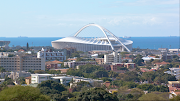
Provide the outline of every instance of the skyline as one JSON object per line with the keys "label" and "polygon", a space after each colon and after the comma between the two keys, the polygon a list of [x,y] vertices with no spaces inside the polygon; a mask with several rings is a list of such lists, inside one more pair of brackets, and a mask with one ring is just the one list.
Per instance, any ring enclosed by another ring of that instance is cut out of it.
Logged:
{"label": "skyline", "polygon": [[[179,36],[179,0],[130,0],[126,1],[118,0],[105,1],[101,0],[97,1],[96,0],[86,1],[81,0],[71,1],[70,0],[64,1],[60,0],[60,1],[56,0],[52,1],[43,0],[35,1],[36,0],[28,1],[19,0],[17,1],[10,1],[12,2],[5,1],[1,1],[0,6],[0,12],[2,16],[0,16],[0,26],[1,28],[0,33],[0,37],[16,37],[20,36],[35,37],[62,37],[71,36],[75,34],[81,27],[90,23],[94,23],[104,27],[111,31],[114,34],[119,37],[125,36],[138,37],[154,37]],[[89,37],[97,36],[96,33],[91,36]]]}

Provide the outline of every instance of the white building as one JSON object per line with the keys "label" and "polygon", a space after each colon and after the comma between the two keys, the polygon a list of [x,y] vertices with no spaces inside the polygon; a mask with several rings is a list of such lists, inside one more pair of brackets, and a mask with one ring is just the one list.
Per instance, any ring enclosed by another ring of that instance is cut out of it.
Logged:
{"label": "white building", "polygon": [[155,60],[161,60],[161,58],[147,57],[149,56],[141,58],[145,61],[143,62],[148,62],[152,59]]}
{"label": "white building", "polygon": [[103,80],[99,80],[95,79],[87,78],[74,76],[73,79],[73,83],[70,84],[70,87],[77,84],[77,83],[82,81],[89,82],[93,87],[95,82],[102,83],[103,83]]}
{"label": "white building", "polygon": [[45,70],[45,59],[43,58],[38,58],[30,56],[26,56],[22,55],[23,56],[19,55],[17,55],[13,57],[1,57],[0,60],[0,66],[4,68],[5,68],[6,71],[27,71],[31,69],[32,70]]}
{"label": "white building", "polygon": [[0,52],[0,58],[3,57],[8,57],[9,54],[15,55],[17,53],[13,52]]}
{"label": "white building", "polygon": [[52,77],[53,80],[64,85],[67,85],[69,82],[70,84],[70,82],[73,78],[74,77],[66,76],[55,76],[57,77]]}
{"label": "white building", "polygon": [[55,75],[51,74],[31,74],[31,83],[38,83],[38,84],[42,82],[42,81],[51,80],[51,77]]}
{"label": "white building", "polygon": [[32,73],[23,71],[19,71],[17,72],[10,72],[10,76],[9,74],[8,77],[14,80],[18,79],[20,77],[28,77],[32,75],[30,74]]}
{"label": "white building", "polygon": [[60,52],[59,51],[57,52],[56,52],[52,51],[54,52],[47,51],[47,50],[42,48],[42,50],[38,52],[37,53],[37,58],[45,58],[46,61],[51,61],[55,60],[62,61],[66,60],[66,56],[65,56],[64,52]]}
{"label": "white building", "polygon": [[64,62],[64,66],[68,66],[70,68],[75,68],[77,66],[89,64],[96,65],[96,61],[80,61],[74,62],[76,61],[72,61],[70,62]]}
{"label": "white building", "polygon": [[120,53],[116,52],[114,52],[110,54],[105,54],[104,57],[104,62],[105,64],[114,62],[115,63],[121,63],[122,62]]}
{"label": "white building", "polygon": [[177,80],[180,80],[180,68],[170,68],[169,67],[170,71],[163,72],[165,73],[170,74],[176,77]]}

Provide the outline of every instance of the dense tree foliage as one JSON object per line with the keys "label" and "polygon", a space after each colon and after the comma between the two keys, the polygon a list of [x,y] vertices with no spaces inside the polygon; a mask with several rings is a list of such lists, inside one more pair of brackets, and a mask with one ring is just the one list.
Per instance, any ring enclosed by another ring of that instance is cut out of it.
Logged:
{"label": "dense tree foliage", "polygon": [[86,90],[92,87],[92,85],[88,82],[83,81],[79,82],[71,87],[71,88],[73,91],[74,92],[80,92],[82,90]]}
{"label": "dense tree foliage", "polygon": [[93,88],[95,89],[87,90],[82,92],[72,100],[79,101],[118,101],[118,100],[117,96],[109,93],[105,90],[102,88]]}
{"label": "dense tree foliage", "polygon": [[166,86],[161,85],[163,86],[157,86],[150,84],[141,84],[143,85],[138,85],[137,88],[150,92],[153,91],[166,92],[168,92],[168,87]]}
{"label": "dense tree foliage", "polygon": [[15,81],[19,82],[17,83],[21,85],[23,84],[26,84],[25,79],[24,77],[20,77]]}
{"label": "dense tree foliage", "polygon": [[122,91],[118,91],[118,92],[117,96],[120,101],[123,100],[136,100],[134,101],[138,100],[138,98],[142,96],[144,94],[143,90],[137,88],[133,88],[133,89],[129,91],[126,87],[122,87],[124,88],[120,87],[122,88],[118,89]]}
{"label": "dense tree foliage", "polygon": [[83,65],[79,66],[79,69],[69,69],[67,72],[68,75],[78,76],[82,76],[88,78],[97,78],[104,77],[108,77],[108,75],[109,75],[107,71],[104,70],[104,68],[96,65],[86,64],[88,65]]}
{"label": "dense tree foliage", "polygon": [[116,77],[117,80],[130,81],[140,81],[139,76],[139,74],[138,73],[133,71],[128,71],[130,72],[127,72],[123,74],[119,74],[117,78]]}
{"label": "dense tree foliage", "polygon": [[141,66],[143,65],[144,60],[143,60],[141,55],[138,54],[134,60],[133,61],[136,65]]}
{"label": "dense tree foliage", "polygon": [[148,93],[141,96],[138,100],[142,101],[146,101],[144,100],[149,101],[163,101],[167,100],[165,101],[169,100],[169,94],[168,93],[156,92],[151,92],[153,93]]}
{"label": "dense tree foliage", "polygon": [[154,71],[148,72],[144,72],[140,78],[142,81],[148,81],[149,83],[153,83],[153,82],[157,84],[166,83],[168,83],[168,81],[176,81],[176,80],[175,76],[170,75],[170,74],[165,73],[163,72],[167,70],[163,69],[159,69],[161,70],[157,70],[155,73]]}
{"label": "dense tree foliage", "polygon": [[47,73],[52,74],[61,74],[61,71],[59,70],[50,70],[48,71],[47,72]]}
{"label": "dense tree foliage", "polygon": [[8,54],[8,57],[12,57],[16,55],[13,54]]}
{"label": "dense tree foliage", "polygon": [[62,100],[68,97],[63,98],[65,97],[63,96],[62,95],[62,91],[65,91],[67,89],[63,86],[65,85],[63,85],[51,80],[46,80],[48,81],[44,81],[39,84],[38,84],[37,88],[39,88],[42,94],[44,94],[50,96],[51,98],[52,99],[56,101],[56,100],[59,101],[57,100]]}
{"label": "dense tree foliage", "polygon": [[41,94],[39,89],[33,87],[27,86],[13,86],[15,87],[10,87],[1,91],[0,94],[0,101],[50,101],[50,98],[48,96],[44,95]]}
{"label": "dense tree foliage", "polygon": [[6,70],[2,67],[0,65],[0,72],[6,72]]}
{"label": "dense tree foliage", "polygon": [[138,86],[138,84],[134,82],[130,81],[130,82],[119,80],[114,80],[116,81],[112,81],[111,84],[112,85],[114,85],[118,87],[125,86],[127,86],[129,88],[134,88]]}
{"label": "dense tree foliage", "polygon": [[43,70],[35,70],[34,73],[42,74],[46,72]]}

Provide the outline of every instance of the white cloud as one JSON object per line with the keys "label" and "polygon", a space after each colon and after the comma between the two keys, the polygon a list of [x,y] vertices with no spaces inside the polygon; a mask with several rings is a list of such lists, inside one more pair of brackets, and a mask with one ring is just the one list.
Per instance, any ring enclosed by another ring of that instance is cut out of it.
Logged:
{"label": "white cloud", "polygon": [[[153,26],[151,25],[156,25],[169,26],[165,24],[167,23],[171,23],[175,26],[177,22],[178,19],[179,21],[179,15],[175,13],[161,13],[157,14],[123,14],[116,16],[111,15],[105,16],[99,15],[77,14],[68,15],[60,16],[52,16],[40,17],[38,15],[38,20],[42,21],[43,23],[42,27],[43,25],[44,27],[57,26],[61,26],[72,27],[72,26],[76,27],[80,27],[85,25],[86,24],[92,23],[96,23],[103,26],[127,26],[140,25],[145,26],[143,25],[148,25]],[[39,24],[41,24],[40,22]]]}

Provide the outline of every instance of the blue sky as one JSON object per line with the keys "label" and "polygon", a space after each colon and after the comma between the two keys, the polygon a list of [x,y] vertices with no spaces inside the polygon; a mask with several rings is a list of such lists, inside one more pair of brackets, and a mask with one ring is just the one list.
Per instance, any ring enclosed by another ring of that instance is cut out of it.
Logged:
{"label": "blue sky", "polygon": [[[37,37],[64,37],[69,36],[74,34],[82,27],[87,24],[91,23],[95,23],[100,25],[104,27],[109,30],[117,36],[121,37],[122,36],[130,36],[134,37],[147,36],[179,36],[179,0],[0,0],[0,37],[16,37],[20,36]],[[86,28],[88,34],[84,36],[102,36],[103,34],[101,33],[97,35],[98,30],[94,28]]]}

